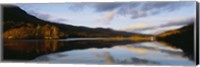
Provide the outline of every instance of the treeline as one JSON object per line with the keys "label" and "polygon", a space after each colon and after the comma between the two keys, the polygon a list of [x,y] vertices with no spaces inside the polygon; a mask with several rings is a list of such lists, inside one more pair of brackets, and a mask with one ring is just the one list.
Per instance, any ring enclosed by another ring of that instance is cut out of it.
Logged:
{"label": "treeline", "polygon": [[[5,39],[57,39],[61,37],[65,37],[64,33],[59,31],[59,30],[56,26],[47,24],[43,25],[38,25],[40,24],[35,25],[30,23],[21,22],[18,28],[18,26],[14,27],[14,24],[13,26],[14,28],[9,29],[5,31],[4,30],[3,37]],[[15,22],[6,22],[9,23],[17,23]]]}

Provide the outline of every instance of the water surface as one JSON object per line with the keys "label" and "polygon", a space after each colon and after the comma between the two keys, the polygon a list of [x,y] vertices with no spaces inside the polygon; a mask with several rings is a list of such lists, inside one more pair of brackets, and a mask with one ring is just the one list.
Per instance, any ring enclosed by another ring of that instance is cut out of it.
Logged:
{"label": "water surface", "polygon": [[69,40],[36,40],[16,41],[4,41],[4,60],[22,60],[34,62],[55,63],[72,63],[93,64],[124,64],[145,65],[194,65],[196,64],[192,61],[187,58],[189,57],[184,56],[184,52],[180,49],[178,48],[172,47],[164,43],[148,41],[141,42],[127,41],[123,41],[117,40],[119,41],[109,40],[102,40],[94,39],[96,40],[86,39],[88,40],[80,39],[71,39]]}

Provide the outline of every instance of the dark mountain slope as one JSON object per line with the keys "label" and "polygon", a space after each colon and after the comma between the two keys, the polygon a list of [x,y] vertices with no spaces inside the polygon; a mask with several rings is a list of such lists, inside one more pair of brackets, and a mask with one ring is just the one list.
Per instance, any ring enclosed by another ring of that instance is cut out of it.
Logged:
{"label": "dark mountain slope", "polygon": [[170,46],[174,46],[178,48],[181,48],[186,54],[188,56],[192,59],[194,59],[194,44],[195,46],[194,41],[194,24],[192,24],[194,23],[190,24],[179,29],[175,30],[168,31],[160,34],[157,36],[157,40],[166,42],[173,45]]}
{"label": "dark mountain slope", "polygon": [[3,6],[3,35],[4,39],[52,39],[72,37],[116,37],[120,36],[126,37],[134,35],[134,33],[130,33],[121,31],[115,31],[111,29],[107,29],[99,28],[94,29],[85,27],[79,27],[70,25],[55,23],[47,21],[42,20],[28,14],[24,11],[18,7],[11,5],[7,5]]}

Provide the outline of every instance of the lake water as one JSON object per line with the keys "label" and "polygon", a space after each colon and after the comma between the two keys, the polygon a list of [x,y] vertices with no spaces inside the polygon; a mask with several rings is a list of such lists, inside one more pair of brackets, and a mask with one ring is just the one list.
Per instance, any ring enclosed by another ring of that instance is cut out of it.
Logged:
{"label": "lake water", "polygon": [[150,41],[137,42],[131,41],[125,41],[117,40],[119,41],[109,40],[97,40],[99,39],[94,40],[86,39],[88,40],[80,39],[70,39],[68,40],[18,40],[4,41],[4,45],[3,46],[4,50],[3,55],[3,60],[14,61],[27,61],[41,63],[63,63],[84,64],[123,64],[144,65],[196,65],[193,61],[188,59],[188,57],[184,56],[184,54],[182,50],[174,47],[172,47],[167,44],[162,42]]}

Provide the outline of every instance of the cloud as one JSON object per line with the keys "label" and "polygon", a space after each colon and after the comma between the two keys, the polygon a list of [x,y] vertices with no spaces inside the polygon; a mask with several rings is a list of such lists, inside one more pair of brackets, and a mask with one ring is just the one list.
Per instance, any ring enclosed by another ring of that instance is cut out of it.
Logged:
{"label": "cloud", "polygon": [[95,8],[93,9],[97,12],[103,12],[118,11],[115,13],[123,16],[130,15],[132,19],[136,19],[142,17],[150,16],[152,15],[156,15],[163,12],[167,11],[169,12],[177,10],[185,6],[187,6],[193,4],[193,2],[128,2],[130,3],[126,2],[123,2],[119,3],[85,3],[71,4],[74,6],[71,8],[78,9],[83,9],[85,7],[90,7]]}
{"label": "cloud", "polygon": [[[104,12],[107,14],[103,16],[104,17],[98,20],[99,22],[103,22],[107,24],[111,21],[112,21],[113,17],[117,15],[120,16],[127,16],[131,18],[132,19],[138,19],[138,18],[150,16],[160,14],[160,13],[168,11],[169,12],[177,10],[183,7],[191,4],[191,2],[128,2],[130,3],[126,2],[120,2],[116,3],[79,3],[71,4],[70,10],[71,8],[74,11],[80,11],[86,7],[94,8],[94,11],[98,13],[103,12]],[[109,12],[111,12],[116,12],[113,14]]]}
{"label": "cloud", "polygon": [[111,11],[121,6],[122,5],[124,4],[122,3],[99,3],[97,4],[93,4],[93,5],[98,13],[99,12]]}
{"label": "cloud", "polygon": [[40,19],[48,21],[57,22],[62,22],[67,21],[69,20],[65,18],[61,18],[54,16],[53,16],[49,14],[38,12],[31,10],[30,10],[26,11],[26,12]]}
{"label": "cloud", "polygon": [[62,18],[58,18],[54,20],[60,22],[68,21],[68,19]]}
{"label": "cloud", "polygon": [[193,17],[188,17],[184,18],[176,20],[170,20],[168,23],[160,25],[159,27],[165,27],[172,26],[185,25],[189,24],[194,22],[195,18]]}
{"label": "cloud", "polygon": [[133,25],[129,25],[127,30],[130,31],[141,30],[150,29],[148,28],[153,28],[155,26],[150,24],[144,23],[140,22],[142,23],[134,23]]}
{"label": "cloud", "polygon": [[[74,12],[81,11],[85,8],[84,7],[88,6],[87,5],[87,3],[75,3],[77,4],[70,3],[69,6],[70,4],[69,9],[69,10],[76,11]],[[88,5],[89,5],[89,4],[88,3]]]}
{"label": "cloud", "polygon": [[189,24],[192,23],[194,23],[195,18],[193,17],[188,17],[184,18],[172,20],[167,21],[165,24],[153,25],[145,23],[141,23],[130,25],[127,29],[127,31],[132,32],[134,32],[146,34],[158,34],[168,30],[176,29]]}
{"label": "cloud", "polygon": [[152,10],[158,10],[162,9],[170,11],[176,10],[185,5],[187,5],[185,4],[189,2],[148,2],[147,4],[147,2],[143,4],[141,10],[145,11]]}
{"label": "cloud", "polygon": [[151,34],[156,35],[169,30],[177,29],[182,27],[184,27],[180,25],[178,26],[173,26],[163,27],[159,27],[151,29],[141,30],[134,30],[133,32],[145,34]]}
{"label": "cloud", "polygon": [[113,12],[106,12],[108,13],[104,13],[106,14],[101,18],[96,21],[101,22],[102,22],[106,24],[109,24],[112,20],[114,17],[115,13]]}
{"label": "cloud", "polygon": [[26,12],[28,12],[28,13],[37,17],[38,18],[46,20],[50,18],[51,16],[51,15],[43,13],[40,13],[30,10]]}

